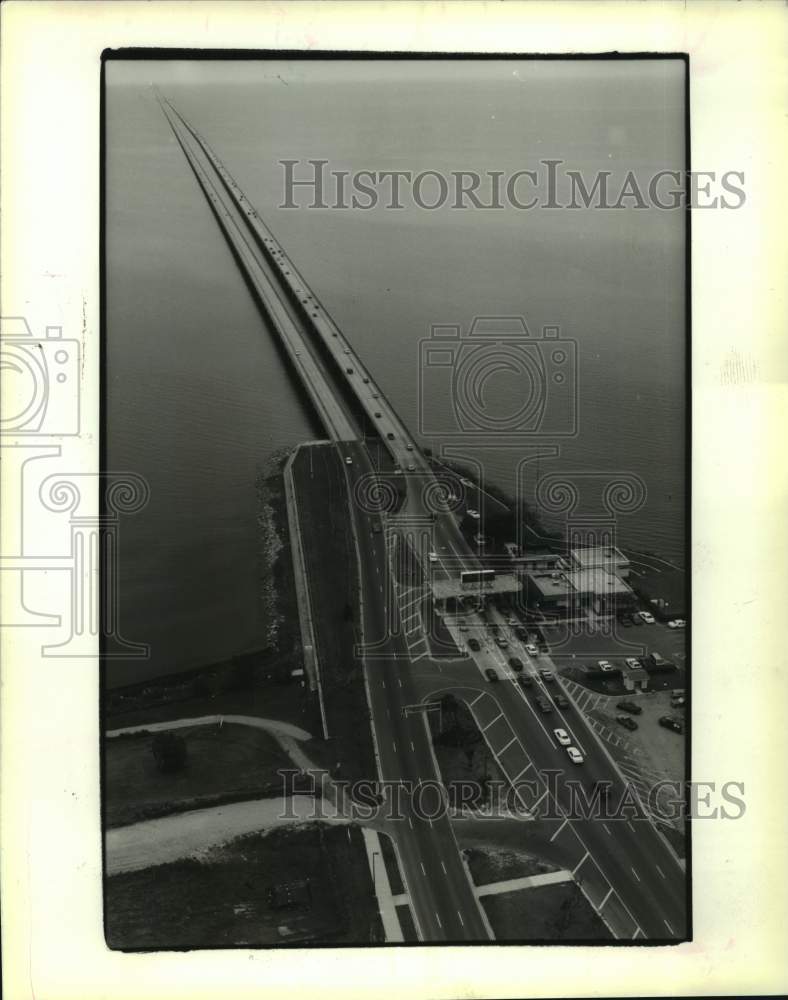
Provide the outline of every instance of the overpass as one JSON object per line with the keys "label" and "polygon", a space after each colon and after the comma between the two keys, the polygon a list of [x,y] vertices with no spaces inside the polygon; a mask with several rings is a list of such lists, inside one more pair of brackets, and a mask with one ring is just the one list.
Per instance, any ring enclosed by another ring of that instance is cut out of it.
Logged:
{"label": "overpass", "polygon": [[[270,320],[323,425],[344,456],[350,496],[356,476],[377,473],[364,442],[364,423],[374,427],[405,484],[407,515],[428,520],[438,559],[427,568],[434,578],[448,580],[480,565],[450,511],[442,513],[427,501],[430,489],[438,485],[430,463],[321,302],[204,138],[160,95],[159,103],[259,305]],[[437,776],[425,719],[403,711],[419,700],[406,644],[400,633],[389,635],[387,602],[391,569],[386,537],[372,530],[377,516],[350,504],[358,546],[365,633],[386,635],[383,652],[364,664],[381,777],[387,780],[432,781]],[[585,865],[595,867],[595,887],[607,886],[605,899],[620,900],[619,917],[606,919],[614,936],[676,941],[686,934],[686,875],[669,847],[643,814],[639,830],[630,822],[615,824],[615,835],[605,822],[567,820],[567,828],[583,843]],[[422,941],[488,940],[491,934],[463,866],[449,818],[427,822],[407,805],[398,840],[403,867]],[[521,747],[526,759],[545,771],[566,760],[549,727],[543,725],[496,646],[475,652],[440,676],[443,689],[484,690],[484,670],[493,667],[509,681],[488,694],[513,735],[507,753]],[[626,783],[575,705],[570,714],[555,720],[575,734],[587,757],[583,781],[606,780],[623,796]],[[511,636],[509,654],[516,653],[540,688],[539,663]],[[566,801],[568,771],[560,779],[555,801]],[[423,665],[437,676],[442,670],[427,659]]]}

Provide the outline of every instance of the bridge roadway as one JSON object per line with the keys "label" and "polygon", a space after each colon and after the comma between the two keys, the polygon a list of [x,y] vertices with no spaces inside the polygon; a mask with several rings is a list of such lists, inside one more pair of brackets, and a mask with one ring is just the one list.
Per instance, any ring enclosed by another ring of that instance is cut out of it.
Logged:
{"label": "bridge roadway", "polygon": [[[325,393],[329,400],[313,400],[342,456],[351,459],[352,465],[344,465],[351,497],[354,477],[360,474],[373,475],[374,468],[355,418],[337,389],[333,373],[329,372],[311,343],[309,325],[304,315],[295,311],[293,300],[284,294],[270,261],[249,236],[245,215],[218,180],[194,135],[185,134],[185,127],[169,107],[162,108],[240,264],[303,379],[313,378],[310,394]],[[421,940],[428,941],[489,941],[489,936],[482,912],[461,859],[449,818],[424,820],[407,797],[400,796],[395,807],[402,810],[397,842]],[[410,663],[401,628],[386,639],[387,655],[380,655],[364,668],[375,676],[370,686],[370,707],[382,780],[410,785],[437,780],[432,752],[422,716],[406,716],[402,708],[416,698],[405,666]],[[365,631],[372,635],[387,634],[388,559],[384,534],[372,530],[378,517],[351,503],[359,549]],[[312,295],[304,284],[298,286],[302,299]]]}
{"label": "bridge roadway", "polygon": [[[166,101],[159,100],[235,254],[293,361],[327,430],[354,464],[345,467],[351,497],[356,476],[375,472],[358,422],[341,389],[348,389],[378,433],[407,484],[407,514],[432,518],[435,547],[442,559],[431,571],[447,578],[479,565],[451,514],[440,515],[426,499],[429,486],[436,483],[430,464],[329,314],[204,138]],[[645,817],[635,822],[569,821],[568,827],[581,838],[589,857],[621,902],[622,924],[607,922],[617,936],[635,936],[658,940],[675,940],[686,936],[686,876],[670,848]],[[465,873],[448,820],[428,824],[409,811],[398,842],[422,940],[487,940],[487,929]],[[436,771],[422,718],[402,711],[417,698],[402,639],[392,636],[390,655],[365,662],[373,724],[383,779],[433,780]],[[484,648],[457,665],[457,687],[470,678],[478,683],[484,668],[493,664],[509,682],[489,690],[528,758],[539,770],[560,768],[557,804],[567,803],[565,779],[581,775],[578,767],[571,772],[551,732],[520,690],[505,660],[514,652],[533,674],[544,664],[531,658],[514,636],[509,654]],[[387,618],[391,567],[382,536],[372,530],[376,517],[350,503],[359,542],[366,631],[371,635],[382,634]],[[611,781],[613,802],[625,793],[625,783],[598,738],[574,705],[570,713],[560,712],[556,723],[571,731],[587,755],[581,778],[590,787],[594,780]],[[422,659],[418,667],[429,670],[432,662]]]}

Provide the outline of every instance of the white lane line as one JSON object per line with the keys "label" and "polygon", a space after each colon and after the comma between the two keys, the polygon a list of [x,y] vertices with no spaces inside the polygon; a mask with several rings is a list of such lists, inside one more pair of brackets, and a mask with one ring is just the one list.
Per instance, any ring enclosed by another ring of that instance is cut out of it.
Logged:
{"label": "white lane line", "polygon": [[600,905],[599,904],[598,911],[604,908],[613,891],[611,886],[608,891]]}
{"label": "white lane line", "polygon": [[586,851],[579,863],[575,867],[572,871],[573,876],[582,865],[589,856],[589,852]]}
{"label": "white lane line", "polygon": [[386,680],[382,680],[381,683],[383,688],[385,689],[386,686],[385,681]]}
{"label": "white lane line", "polygon": [[637,872],[634,868],[635,867],[631,867],[631,870],[633,873],[638,882],[642,881],[641,880]]}
{"label": "white lane line", "polygon": [[626,823],[631,832],[635,832],[634,828],[629,820],[627,820]]}
{"label": "white lane line", "polygon": [[638,934],[643,934],[642,929],[638,926],[637,926],[635,931],[632,936],[632,940],[633,939],[637,938]]}
{"label": "white lane line", "polygon": [[420,866],[422,871],[422,873],[426,878],[426,871],[423,862],[420,862]]}
{"label": "white lane line", "polygon": [[464,926],[464,921],[461,914],[459,910],[457,912],[461,925]]}
{"label": "white lane line", "polygon": [[529,771],[533,765],[532,766],[532,762],[529,761],[528,765],[513,779],[513,783],[518,781],[521,777]]}
{"label": "white lane line", "polygon": [[401,687],[403,686],[401,678],[398,678],[399,686]]}
{"label": "white lane line", "polygon": [[441,928],[442,930],[442,924],[439,916],[437,912],[437,910],[435,914],[435,915],[439,925]]}
{"label": "white lane line", "polygon": [[412,817],[408,816],[408,822],[411,829],[413,829]]}
{"label": "white lane line", "polygon": [[485,694],[485,692],[481,692],[472,702],[469,703],[469,707],[473,706],[476,702],[480,700]]}
{"label": "white lane line", "polygon": [[674,935],[675,933],[667,920],[663,918],[663,922],[671,935]]}
{"label": "white lane line", "polygon": [[550,842],[554,841],[562,831],[566,825],[569,820],[565,819],[561,825],[550,838]]}
{"label": "white lane line", "polygon": [[499,712],[499,714],[482,728],[481,731],[484,732],[499,719],[503,717],[503,712]]}
{"label": "white lane line", "polygon": [[397,751],[397,745],[395,741],[392,742],[393,747],[395,754]]}
{"label": "white lane line", "polygon": [[415,752],[415,747],[413,741],[410,741],[411,749],[411,750]]}
{"label": "white lane line", "polygon": [[612,836],[611,830],[609,828],[606,823],[602,823],[602,825],[606,832],[609,836]]}
{"label": "white lane line", "polygon": [[502,748],[498,751],[499,755],[503,754],[511,745],[517,741],[517,737],[513,736],[511,740]]}
{"label": "white lane line", "polygon": [[664,873],[658,865],[657,864],[656,869],[657,871],[662,878],[665,879],[666,877]]}
{"label": "white lane line", "polygon": [[447,870],[443,861],[441,861],[441,867],[445,875],[446,873],[447,875]]}

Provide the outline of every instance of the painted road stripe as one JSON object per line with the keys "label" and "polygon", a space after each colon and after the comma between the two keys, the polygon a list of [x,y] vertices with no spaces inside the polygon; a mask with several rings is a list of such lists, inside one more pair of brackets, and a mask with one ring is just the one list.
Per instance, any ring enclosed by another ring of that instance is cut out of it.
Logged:
{"label": "painted road stripe", "polygon": [[395,741],[392,742],[394,752],[397,752],[397,745]]}
{"label": "painted road stripe", "polygon": [[469,703],[469,707],[472,706],[483,697],[484,697],[485,692],[481,692],[472,702]]}
{"label": "painted road stripe", "polygon": [[663,919],[663,922],[671,935],[674,935],[675,933],[672,928],[668,921],[665,919]]}
{"label": "painted road stripe", "polygon": [[636,878],[639,883],[641,880],[637,872],[634,868],[635,867],[631,867],[631,870]]}
{"label": "painted road stripe", "polygon": [[550,838],[550,842],[553,842],[559,835],[567,824],[568,820],[564,819],[563,823],[561,825]]}
{"label": "painted road stripe", "polygon": [[502,755],[512,744],[516,742],[517,738],[516,736],[513,736],[511,740],[502,748],[497,752]]}
{"label": "painted road stripe", "polygon": [[606,832],[609,836],[613,836],[607,824],[603,823],[602,825]]}
{"label": "painted road stripe", "polygon": [[572,871],[573,876],[575,874],[589,856],[589,852],[586,851],[579,863],[575,867]]}
{"label": "painted road stripe", "polygon": [[528,765],[515,777],[514,782],[516,782],[525,774],[530,770],[532,766],[532,762],[529,761]]}
{"label": "painted road stripe", "polygon": [[435,915],[437,920],[440,927],[442,928],[442,924],[439,916],[436,910]]}
{"label": "painted road stripe", "polygon": [[420,862],[420,866],[423,874],[426,878],[426,871],[423,862]]}
{"label": "painted road stripe", "polygon": [[443,861],[441,861],[441,867],[445,875],[447,872],[445,865]]}
{"label": "painted road stripe", "polygon": [[481,729],[482,732],[486,731],[489,727],[497,721],[503,716],[503,712],[499,712],[499,714]]}
{"label": "painted road stripe", "polygon": [[603,909],[613,892],[612,886],[608,890],[608,891],[600,905],[599,904],[598,910]]}
{"label": "painted road stripe", "polygon": [[664,873],[659,866],[656,866],[656,870],[663,879],[667,878],[666,877]]}
{"label": "painted road stripe", "polygon": [[461,914],[459,910],[457,912],[461,925],[464,926],[464,922]]}

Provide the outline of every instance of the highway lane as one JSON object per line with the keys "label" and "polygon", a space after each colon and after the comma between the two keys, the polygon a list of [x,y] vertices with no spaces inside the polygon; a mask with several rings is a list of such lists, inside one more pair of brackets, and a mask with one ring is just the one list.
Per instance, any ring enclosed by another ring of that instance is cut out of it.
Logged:
{"label": "highway lane", "polygon": [[[572,805],[567,781],[580,781],[589,799],[593,797],[593,785],[595,781],[610,782],[610,805],[623,801],[633,801],[626,818],[582,817],[571,819],[570,824],[609,883],[631,913],[642,935],[653,939],[682,938],[686,933],[686,875],[673,852],[634,797],[626,798],[626,782],[560,682],[548,655],[530,656],[499,613],[495,617],[510,646],[503,650],[487,637],[479,654],[470,654],[480,677],[537,771],[561,770],[555,781],[556,798],[559,808],[569,813]],[[586,758],[582,765],[571,765],[564,749],[558,745],[552,731],[558,727],[566,729]],[[533,698],[537,693],[550,698],[560,690],[572,707],[560,710],[553,702],[551,714],[540,713]],[[534,686],[524,692],[508,662],[515,655],[525,664],[524,672],[530,674]],[[503,680],[497,684],[486,682],[483,671],[492,666]],[[475,623],[477,634],[490,629],[478,616],[468,616],[466,620]],[[554,681],[545,683],[537,671],[548,668],[554,672]]]}

